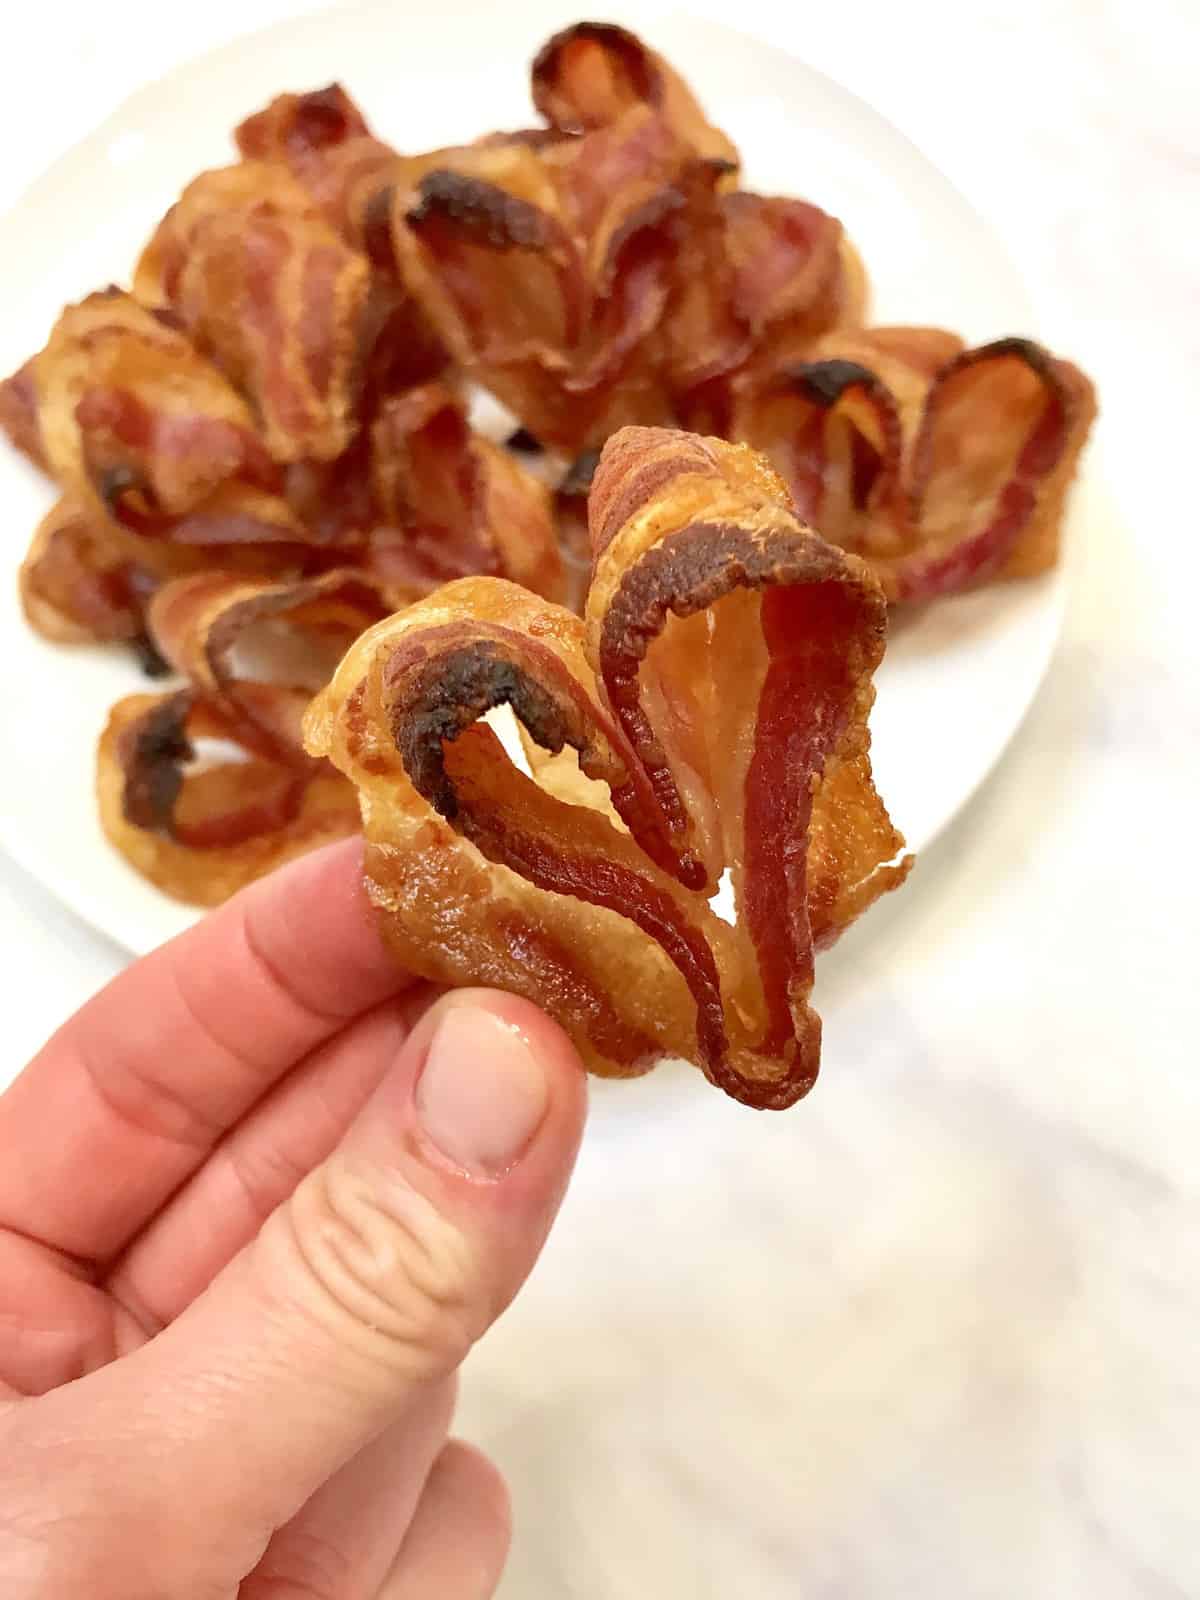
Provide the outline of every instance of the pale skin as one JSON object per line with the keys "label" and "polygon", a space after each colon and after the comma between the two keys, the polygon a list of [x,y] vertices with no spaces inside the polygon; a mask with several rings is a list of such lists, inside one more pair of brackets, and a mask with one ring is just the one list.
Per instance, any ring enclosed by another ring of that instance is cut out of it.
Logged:
{"label": "pale skin", "polygon": [[9,1600],[486,1600],[498,1582],[510,1538],[508,1497],[498,1470],[475,1449],[449,1438],[458,1365],[525,1281],[557,1210],[575,1157],[585,1111],[585,1077],[568,1039],[531,1004],[486,990],[439,996],[398,971],[383,946],[360,889],[360,847],[353,841],[318,852],[245,891],[186,934],[128,969],[65,1024],[0,1100],[0,1592]]}

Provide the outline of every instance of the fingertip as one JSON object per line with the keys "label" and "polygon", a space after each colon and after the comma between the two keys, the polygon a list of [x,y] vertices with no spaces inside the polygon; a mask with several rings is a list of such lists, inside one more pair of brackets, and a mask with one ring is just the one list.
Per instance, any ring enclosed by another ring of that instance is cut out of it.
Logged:
{"label": "fingertip", "polygon": [[255,907],[328,905],[333,911],[352,905],[366,914],[369,906],[362,883],[363,847],[361,836],[355,834],[305,853],[243,888],[231,901]]}
{"label": "fingertip", "polygon": [[459,1438],[450,1438],[443,1447],[433,1466],[427,1487],[445,1503],[454,1506],[470,1506],[484,1536],[480,1542],[490,1553],[494,1569],[494,1578],[498,1580],[511,1544],[513,1525],[512,1497],[507,1481],[499,1468],[481,1449]]}
{"label": "fingertip", "polygon": [[508,1487],[496,1466],[480,1451],[458,1439],[449,1441],[435,1463],[397,1561],[380,1594],[380,1600],[422,1600],[431,1595],[460,1597],[464,1600],[488,1600],[500,1582],[511,1544],[512,1516]]}
{"label": "fingertip", "polygon": [[585,1075],[577,1053],[561,1029],[529,1002],[497,990],[465,989],[446,995],[431,1011],[413,1047],[418,1059],[413,1095],[416,1124],[424,1146],[462,1175],[484,1182],[505,1178],[540,1148],[543,1163],[570,1163],[577,1145],[585,1103]]}
{"label": "fingertip", "polygon": [[355,835],[310,852],[241,891],[217,913],[223,936],[241,930],[251,955],[316,1010],[351,1016],[414,981],[387,948],[379,922],[363,886],[363,840]]}

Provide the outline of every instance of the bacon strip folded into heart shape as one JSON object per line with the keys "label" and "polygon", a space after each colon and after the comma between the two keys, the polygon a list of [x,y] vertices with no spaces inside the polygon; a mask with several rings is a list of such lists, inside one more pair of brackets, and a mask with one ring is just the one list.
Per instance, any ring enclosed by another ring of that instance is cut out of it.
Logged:
{"label": "bacon strip folded into heart shape", "polygon": [[838,219],[808,202],[741,191],[721,195],[709,214],[694,213],[681,241],[671,304],[658,335],[677,416],[688,425],[724,427],[733,393],[753,384],[760,374],[806,355],[816,339],[837,327],[858,327],[866,316],[867,280],[861,261]]}
{"label": "bacon strip folded into heart shape", "polygon": [[143,874],[168,893],[197,904],[216,905],[245,883],[322,842],[354,832],[359,822],[353,790],[344,778],[303,750],[300,722],[315,688],[327,679],[334,662],[361,631],[413,597],[413,592],[390,587],[354,571],[332,571],[317,578],[276,583],[209,570],[175,580],[159,590],[148,608],[154,641],[168,663],[187,678],[187,688],[161,695],[131,695],[114,706],[98,748],[97,787],[102,826],[111,843]]}
{"label": "bacon strip folded into heart shape", "polygon": [[[690,1058],[724,1091],[752,1106],[783,1108],[808,1090],[818,1071],[821,1022],[810,1006],[814,956],[911,865],[871,781],[867,719],[885,639],[886,601],[866,568],[797,521],[779,477],[749,448],[658,428],[624,428],[604,447],[588,511],[595,565],[583,620],[497,578],[455,582],[360,637],[306,719],[307,746],[351,777],[362,800],[367,886],[402,962],[439,982],[496,984],[530,996],[568,1028],[594,1071],[635,1075],[666,1055]],[[534,777],[512,764],[484,715],[507,703],[535,748]],[[708,902],[727,873],[738,908],[733,926]]]}
{"label": "bacon strip folded into heart shape", "polygon": [[1065,499],[1095,414],[1093,387],[1079,369],[1026,339],[1005,338],[970,350],[955,335],[929,328],[884,327],[858,331],[840,330],[818,341],[804,361],[735,389],[721,430],[764,451],[790,487],[798,511],[829,539],[867,559],[890,601],[926,601],[1000,577],[1033,575],[1056,563]]}
{"label": "bacon strip folded into heart shape", "polygon": [[[84,563],[95,561],[98,579],[130,564],[160,580],[204,567],[285,579],[351,564],[415,594],[466,572],[484,571],[513,578],[557,599],[563,580],[549,495],[533,475],[469,427],[461,394],[437,382],[377,397],[370,423],[355,421],[352,442],[334,459],[273,459],[250,407],[216,363],[197,352],[171,308],[154,311],[122,291],[110,289],[64,311],[43,350],[0,387],[0,423],[38,466],[55,476],[71,507],[52,512],[27,560],[28,577],[36,564],[41,577],[26,594],[55,585],[64,613],[87,600],[78,586],[74,601],[65,599],[70,553],[80,578]],[[112,626],[93,609],[90,637],[114,637]]]}

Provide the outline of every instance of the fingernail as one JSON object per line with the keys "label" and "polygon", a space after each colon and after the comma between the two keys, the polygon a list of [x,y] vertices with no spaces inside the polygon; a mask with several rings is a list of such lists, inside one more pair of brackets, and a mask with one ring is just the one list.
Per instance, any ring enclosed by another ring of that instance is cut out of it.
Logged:
{"label": "fingernail", "polygon": [[548,1104],[548,1083],[542,1066],[522,1032],[494,1013],[472,1004],[448,1004],[433,1036],[416,1089],[416,1109],[426,1136],[453,1165],[471,1174],[495,1177],[509,1170],[524,1153],[544,1119]]}

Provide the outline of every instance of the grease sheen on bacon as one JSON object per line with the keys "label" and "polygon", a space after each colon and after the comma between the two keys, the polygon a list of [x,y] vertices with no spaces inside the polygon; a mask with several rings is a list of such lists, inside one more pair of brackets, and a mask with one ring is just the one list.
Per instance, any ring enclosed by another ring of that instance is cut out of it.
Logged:
{"label": "grease sheen on bacon", "polygon": [[[306,718],[307,744],[353,779],[362,803],[368,887],[400,958],[414,970],[450,984],[493,983],[531,996],[569,1029],[593,1070],[629,1076],[672,1054],[697,1062],[716,1085],[752,1106],[788,1106],[812,1085],[819,1061],[820,1021],[810,1005],[814,953],[909,870],[898,835],[871,783],[867,719],[886,630],[886,602],[864,565],[823,541],[793,516],[783,484],[749,448],[663,429],[625,428],[604,447],[588,511],[595,565],[583,620],[496,578],[462,579],[359,638]],[[508,703],[534,746],[534,778],[517,770],[481,716]],[[728,872],[739,908],[736,928],[715,915],[708,900]]]}

